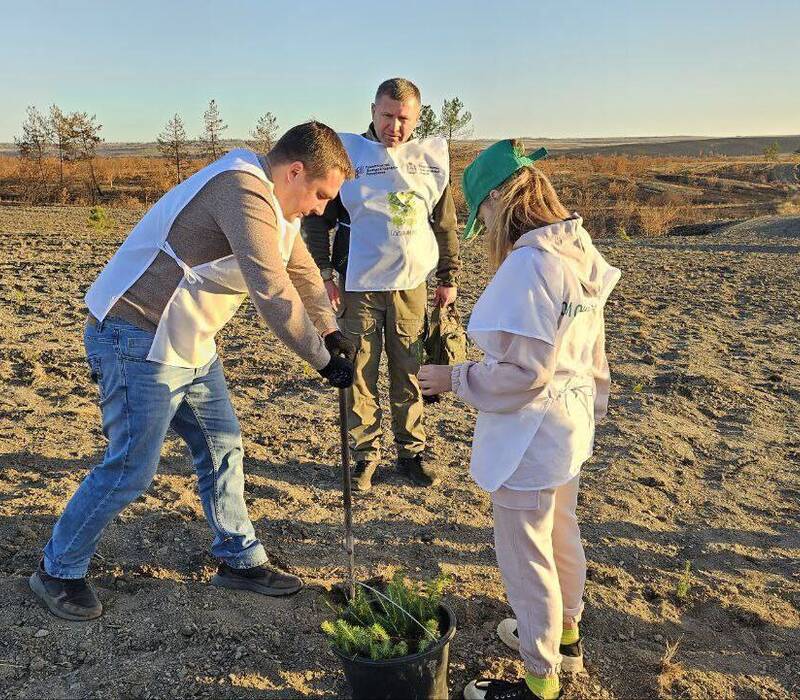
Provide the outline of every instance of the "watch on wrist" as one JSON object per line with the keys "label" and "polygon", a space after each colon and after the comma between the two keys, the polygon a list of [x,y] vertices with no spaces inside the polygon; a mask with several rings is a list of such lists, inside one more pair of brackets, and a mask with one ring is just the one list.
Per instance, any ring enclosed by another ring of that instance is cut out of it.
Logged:
{"label": "watch on wrist", "polygon": [[333,279],[334,270],[331,268],[325,268],[320,270],[320,275],[323,281],[332,281]]}

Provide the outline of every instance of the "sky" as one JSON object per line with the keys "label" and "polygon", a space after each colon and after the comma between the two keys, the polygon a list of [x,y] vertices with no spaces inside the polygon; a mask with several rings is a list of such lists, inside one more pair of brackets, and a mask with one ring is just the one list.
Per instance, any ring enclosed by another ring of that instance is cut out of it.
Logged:
{"label": "sky", "polygon": [[458,96],[472,114],[474,138],[497,138],[517,136],[559,138],[676,135],[772,135],[800,133],[800,54],[796,29],[800,26],[800,3],[796,0],[496,0],[492,2],[438,0],[354,1],[180,0],[69,0],[0,0],[3,29],[0,51],[0,143],[19,135],[28,104],[46,110],[50,104],[96,115],[107,141],[152,141],[175,112],[183,117],[189,136],[200,136],[203,112],[213,97],[227,125],[226,138],[245,138],[260,114],[273,111],[283,129],[314,116],[340,131],[362,131],[370,121],[369,109],[376,86],[385,78],[399,76],[413,80],[422,90],[422,101],[438,111],[444,99]]}

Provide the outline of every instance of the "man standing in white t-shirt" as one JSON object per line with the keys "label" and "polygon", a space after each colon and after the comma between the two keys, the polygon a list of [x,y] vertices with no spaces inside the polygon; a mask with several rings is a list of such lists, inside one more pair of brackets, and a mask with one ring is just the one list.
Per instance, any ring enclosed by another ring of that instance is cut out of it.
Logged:
{"label": "man standing in white t-shirt", "polygon": [[[455,208],[449,185],[449,155],[444,138],[412,139],[421,108],[419,89],[408,80],[397,78],[384,81],[378,88],[372,108],[372,123],[364,134],[339,134],[355,167],[355,177],[326,208],[323,215],[306,217],[303,225],[310,250],[321,271],[332,304],[338,311],[340,328],[358,345],[352,403],[348,419],[355,464],[355,488],[367,491],[380,460],[381,416],[377,388],[382,350],[387,353],[392,427],[398,451],[398,470],[419,486],[434,486],[439,480],[436,470],[422,459],[427,437],[423,425],[423,403],[417,378],[424,332],[427,296],[426,276],[435,271],[438,282],[433,302],[442,307],[454,303],[460,262]],[[329,239],[335,229],[332,254]]]}

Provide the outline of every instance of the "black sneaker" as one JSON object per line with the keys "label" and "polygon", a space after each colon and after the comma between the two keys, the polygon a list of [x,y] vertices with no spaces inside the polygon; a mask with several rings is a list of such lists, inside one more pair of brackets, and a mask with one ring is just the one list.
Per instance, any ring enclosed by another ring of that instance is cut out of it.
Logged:
{"label": "black sneaker", "polygon": [[[582,644],[580,638],[572,644],[560,644],[559,651],[562,656],[561,671],[568,673],[581,673],[584,669]],[[514,618],[508,618],[501,621],[497,629],[498,636],[507,646],[516,651],[519,651],[519,642],[517,622]]]}
{"label": "black sneaker", "polygon": [[56,616],[63,619],[73,621],[86,621],[98,618],[102,614],[103,608],[93,588],[84,578],[76,579],[65,579],[53,577],[45,572],[42,561],[39,566],[29,579],[30,588],[40,601]]}
{"label": "black sneaker", "polygon": [[366,460],[357,460],[351,474],[352,482],[357,491],[367,491],[371,489],[372,485],[371,480],[379,464],[378,460],[370,459]]}
{"label": "black sneaker", "polygon": [[212,584],[221,587],[242,590],[248,590],[268,596],[282,596],[294,594],[303,588],[303,581],[298,577],[276,569],[272,569],[263,565],[242,569],[236,569],[223,562],[219,566],[217,574],[210,580]]}
{"label": "black sneaker", "polygon": [[430,466],[426,465],[421,455],[416,455],[412,457],[404,457],[398,459],[398,471],[409,478],[416,485],[426,487],[437,486],[440,482],[440,478],[436,471]]}
{"label": "black sneaker", "polygon": [[[465,700],[543,700],[540,696],[532,692],[524,679],[512,682],[499,679],[480,679],[471,681],[464,689],[463,696]],[[559,698],[563,697],[563,691],[559,690]]]}

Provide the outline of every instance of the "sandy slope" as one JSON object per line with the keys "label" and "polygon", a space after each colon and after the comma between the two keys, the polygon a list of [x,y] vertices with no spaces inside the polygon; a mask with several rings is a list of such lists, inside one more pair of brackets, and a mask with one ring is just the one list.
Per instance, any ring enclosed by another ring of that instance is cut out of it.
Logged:
{"label": "sandy slope", "polygon": [[[317,627],[327,612],[322,592],[342,577],[335,396],[259,328],[249,307],[224,334],[222,353],[246,440],[249,505],[259,533],[275,560],[306,577],[308,589],[290,600],[277,601],[212,588],[205,583],[214,569],[206,550],[210,539],[194,490],[191,468],[177,439],[169,440],[156,484],[110,527],[91,570],[108,611],[101,620],[81,626],[58,621],[33,603],[25,582],[59,510],[103,448],[95,400],[81,350],[81,294],[135,215],[120,211],[118,232],[102,235],[84,230],[84,209],[0,209],[0,325],[0,597],[0,697],[108,697],[141,696],[288,697],[344,694],[344,680]],[[610,259],[626,272],[608,312],[609,350],[614,380],[611,414],[598,435],[598,454],[585,470],[580,516],[590,565],[585,622],[589,673],[567,682],[570,697],[792,697],[800,693],[800,496],[798,414],[800,403],[798,276],[800,219],[759,219],[704,237],[600,244]],[[515,674],[521,667],[493,636],[496,623],[508,612],[494,563],[488,498],[465,478],[473,413],[448,399],[427,414],[433,455],[447,475],[441,488],[428,493],[408,486],[392,472],[390,452],[376,488],[356,501],[359,571],[367,577],[400,565],[413,575],[432,575],[441,567],[455,578],[449,598],[459,616],[459,630],[452,648],[452,695],[476,673]],[[478,246],[469,250],[461,308],[468,313],[485,277]],[[688,596],[679,601],[676,587],[687,560],[692,568]],[[664,667],[660,661],[668,641],[681,640],[674,664]]]}

